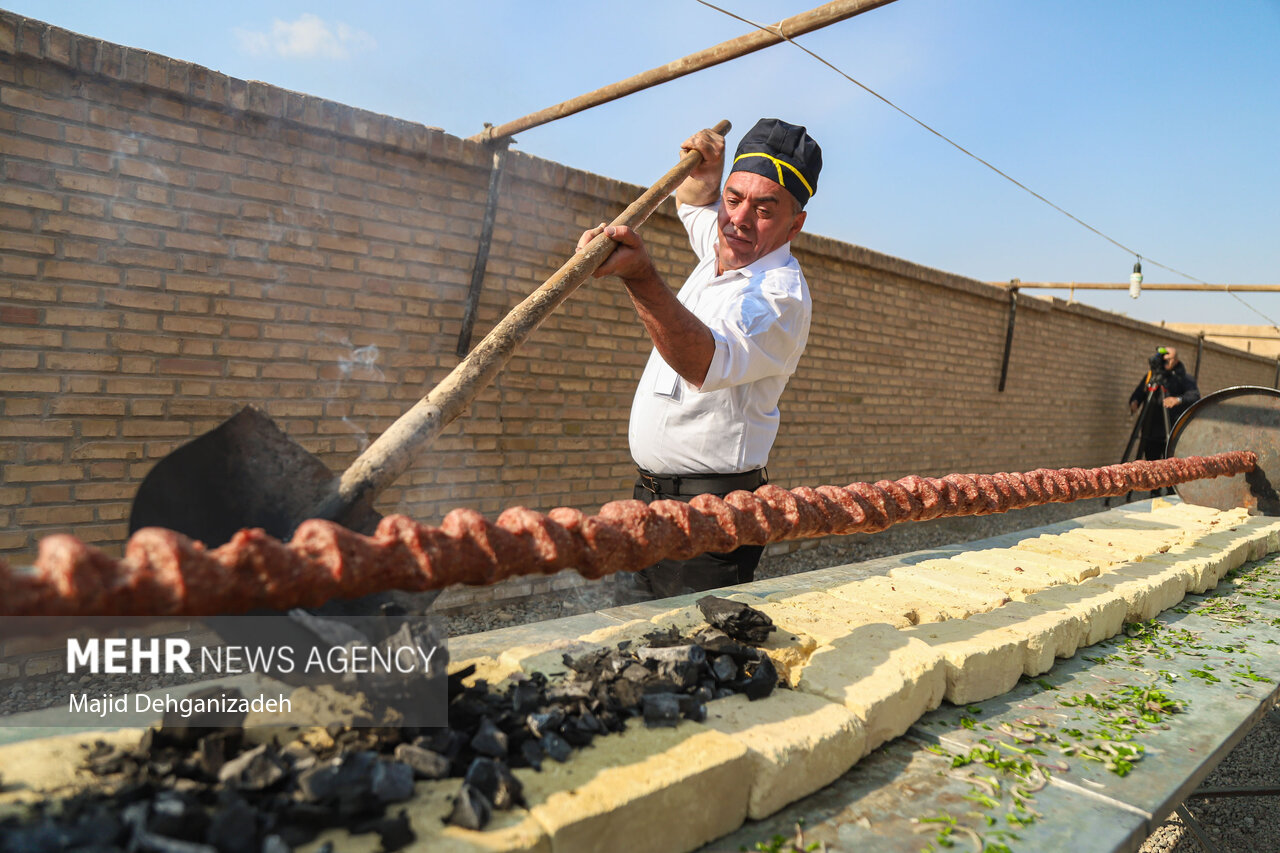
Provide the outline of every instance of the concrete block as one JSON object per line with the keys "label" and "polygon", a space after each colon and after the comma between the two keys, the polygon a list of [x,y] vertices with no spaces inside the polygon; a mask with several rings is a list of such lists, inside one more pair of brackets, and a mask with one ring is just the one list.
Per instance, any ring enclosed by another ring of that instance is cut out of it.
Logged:
{"label": "concrete block", "polygon": [[802,672],[797,689],[841,704],[862,722],[866,735],[865,751],[869,752],[889,740],[902,734],[922,715],[940,704],[946,688],[945,662],[939,652],[920,640],[885,623],[864,626],[816,651]]}
{"label": "concrete block", "polygon": [[532,817],[551,835],[554,853],[584,853],[620,849],[642,853],[692,850],[737,828],[745,818],[755,769],[746,748],[734,738],[688,720],[673,728],[646,728],[634,718],[625,733],[598,738],[591,747],[577,751],[567,763],[545,762],[540,773],[525,768],[514,771],[522,783]]}
{"label": "concrete block", "polygon": [[1188,574],[1187,592],[1200,593],[1214,588],[1226,572],[1224,555],[1213,549],[1198,545],[1179,545],[1165,553],[1148,556],[1141,561],[1144,565],[1160,567],[1180,566]]}
{"label": "concrete block", "polygon": [[1098,577],[1080,585],[1084,589],[1099,587],[1110,590],[1126,602],[1126,621],[1147,621],[1182,600],[1191,581],[1191,572],[1176,564],[1171,567],[1140,563],[1132,563],[1112,568]]}
{"label": "concrete block", "polygon": [[1088,628],[1081,614],[1060,608],[1045,607],[1024,600],[1012,602],[987,613],[977,614],[965,620],[973,624],[1008,629],[1027,640],[1023,669],[1024,675],[1035,676],[1051,670],[1056,658],[1066,658],[1072,656],[1082,643]]}
{"label": "concrete block", "polygon": [[891,569],[887,574],[893,581],[902,580],[934,587],[953,604],[957,606],[959,614],[952,618],[963,618],[974,613],[987,611],[1010,601],[1011,597],[1005,590],[986,580],[975,577],[959,565],[948,560],[927,560],[914,564]]}
{"label": "concrete block", "polygon": [[1035,553],[988,549],[953,557],[948,561],[968,575],[985,581],[1001,589],[1012,597],[1028,594],[1052,585],[1077,582],[1098,573],[1098,568],[1091,563]]}
{"label": "concrete block", "polygon": [[1102,584],[1085,583],[1080,585],[1052,587],[1024,597],[1026,602],[1048,610],[1060,610],[1079,618],[1083,631],[1079,647],[1092,645],[1116,635],[1121,631],[1128,613],[1129,603],[1111,588]]}
{"label": "concrete block", "polygon": [[1012,551],[1017,552],[1028,552],[1044,554],[1056,558],[1083,560],[1092,564],[1103,570],[1110,565],[1132,559],[1121,549],[1098,545],[1081,536],[1073,536],[1069,533],[1051,535],[1044,535],[1023,539]]}
{"label": "concrete block", "polygon": [[945,698],[952,703],[959,704],[982,700],[1004,693],[1013,687],[1024,672],[1029,640],[1014,629],[980,623],[971,618],[917,626],[900,632],[909,638],[921,641],[943,657],[946,686]]}
{"label": "concrete block", "polygon": [[[785,601],[766,601],[758,609],[770,617],[776,626],[791,633],[809,635],[821,645],[826,645],[849,634],[863,625],[886,622],[885,615],[879,611],[862,607],[851,602],[825,593],[806,593],[798,595],[788,595]],[[903,618],[896,627],[903,627],[911,624]]]}
{"label": "concrete block", "polygon": [[949,618],[961,618],[986,609],[990,599],[966,594],[958,590],[948,590],[899,577],[875,576],[827,588],[827,594],[888,614],[885,623],[898,624],[905,618],[909,624],[942,621]]}
{"label": "concrete block", "polygon": [[857,762],[865,753],[866,735],[861,721],[843,706],[818,696],[789,690],[778,690],[765,699],[753,702],[741,694],[709,703],[706,725],[736,739],[749,751],[754,771],[748,806],[748,818],[761,819],[832,782]]}

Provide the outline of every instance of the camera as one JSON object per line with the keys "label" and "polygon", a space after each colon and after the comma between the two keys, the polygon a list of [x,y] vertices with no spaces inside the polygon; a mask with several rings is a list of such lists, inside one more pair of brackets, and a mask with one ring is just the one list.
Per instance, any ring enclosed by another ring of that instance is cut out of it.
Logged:
{"label": "camera", "polygon": [[1149,360],[1149,365],[1151,370],[1157,372],[1163,372],[1165,369],[1165,357],[1168,353],[1168,349],[1162,346],[1157,348],[1156,352]]}

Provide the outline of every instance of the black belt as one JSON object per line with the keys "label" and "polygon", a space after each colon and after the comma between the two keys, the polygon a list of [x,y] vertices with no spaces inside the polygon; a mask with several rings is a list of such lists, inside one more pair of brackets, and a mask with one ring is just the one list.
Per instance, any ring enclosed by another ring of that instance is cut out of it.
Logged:
{"label": "black belt", "polygon": [[733,474],[709,474],[659,475],[639,470],[639,480],[643,488],[655,494],[690,497],[706,493],[726,494],[736,490],[753,490],[768,482],[766,468],[761,468],[751,471]]}

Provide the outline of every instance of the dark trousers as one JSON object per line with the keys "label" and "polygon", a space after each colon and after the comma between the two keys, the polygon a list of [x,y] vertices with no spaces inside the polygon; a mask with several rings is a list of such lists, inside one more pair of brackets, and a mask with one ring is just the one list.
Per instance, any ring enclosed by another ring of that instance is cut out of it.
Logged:
{"label": "dark trousers", "polygon": [[[615,577],[617,603],[626,604],[714,589],[752,581],[764,548],[757,545],[745,545],[729,552],[709,552],[687,560],[664,560],[636,572],[620,572]],[[740,487],[749,491],[764,484],[766,478],[762,469],[757,478],[749,479],[746,484],[721,491],[699,488],[698,478],[687,478],[674,489],[675,494],[665,493],[660,485],[655,492],[653,481],[637,480],[633,495],[635,499],[650,503],[657,500],[675,500],[686,501],[699,494],[709,493],[722,497]]]}

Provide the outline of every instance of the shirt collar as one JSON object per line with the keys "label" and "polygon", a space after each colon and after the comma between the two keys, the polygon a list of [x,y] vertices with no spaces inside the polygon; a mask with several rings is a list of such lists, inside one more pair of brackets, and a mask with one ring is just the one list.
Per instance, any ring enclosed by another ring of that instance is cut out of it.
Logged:
{"label": "shirt collar", "polygon": [[748,278],[764,273],[772,269],[785,266],[789,263],[791,255],[789,241],[781,246],[750,264],[741,268],[726,271],[721,275],[728,275],[732,273],[738,273]]}

